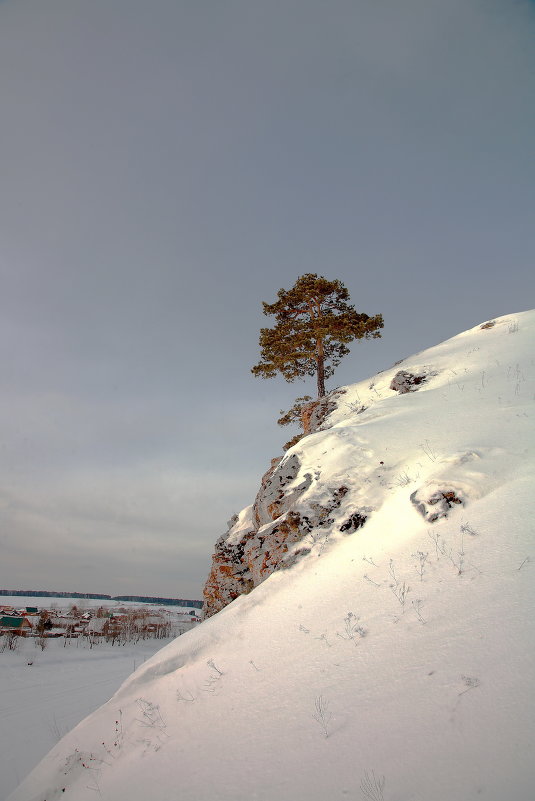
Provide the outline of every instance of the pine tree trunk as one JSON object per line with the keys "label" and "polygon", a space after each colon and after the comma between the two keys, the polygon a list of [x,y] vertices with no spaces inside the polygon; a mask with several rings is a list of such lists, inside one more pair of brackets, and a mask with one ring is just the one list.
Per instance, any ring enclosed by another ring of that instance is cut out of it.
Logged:
{"label": "pine tree trunk", "polygon": [[321,339],[317,341],[317,355],[316,359],[317,363],[317,386],[318,398],[321,398],[325,396],[325,386],[324,363],[324,357],[323,342]]}

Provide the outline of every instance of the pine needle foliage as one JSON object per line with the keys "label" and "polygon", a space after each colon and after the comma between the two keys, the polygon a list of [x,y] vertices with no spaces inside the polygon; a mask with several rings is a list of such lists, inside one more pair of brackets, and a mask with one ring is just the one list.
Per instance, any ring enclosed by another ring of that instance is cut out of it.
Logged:
{"label": "pine needle foliage", "polygon": [[277,294],[278,298],[273,304],[263,302],[263,314],[275,317],[276,323],[272,328],[261,328],[260,335],[261,361],[252,368],[252,374],[264,378],[272,378],[279,373],[289,382],[308,376],[316,376],[318,397],[325,397],[325,380],[332,376],[335,368],[349,351],[348,344],[355,339],[380,338],[383,325],[382,315],[369,316],[359,312],[351,305],[347,288],[338,280],[330,281],[314,273],[308,273],[299,277],[290,290],[280,289]]}

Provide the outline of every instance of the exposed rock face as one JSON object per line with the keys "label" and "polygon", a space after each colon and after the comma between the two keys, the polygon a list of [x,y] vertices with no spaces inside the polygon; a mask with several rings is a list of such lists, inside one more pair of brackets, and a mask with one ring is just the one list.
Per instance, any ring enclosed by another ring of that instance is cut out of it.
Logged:
{"label": "exposed rock face", "polygon": [[212,567],[203,591],[204,599],[205,615],[209,616],[214,614],[240,595],[250,592],[254,585],[248,565],[245,558],[245,548],[248,542],[255,534],[255,529],[252,523],[252,507],[248,507],[242,514],[229,521],[229,530],[217,540],[212,560]]}
{"label": "exposed rock face", "polygon": [[323,429],[326,420],[330,413],[336,409],[338,396],[344,393],[344,389],[338,389],[324,397],[310,402],[303,406],[301,412],[301,422],[303,427],[303,431],[305,436],[319,430]]}
{"label": "exposed rock face", "polygon": [[327,396],[302,404],[300,411],[300,421],[303,429],[302,433],[296,435],[283,446],[285,451],[289,449],[299,442],[303,437],[315,432],[330,427],[326,422],[328,417],[337,407],[337,400],[340,395],[344,394],[346,390],[343,388],[339,388],[330,392]]}
{"label": "exposed rock face", "polygon": [[218,539],[212,562],[212,568],[204,589],[205,617],[211,616],[240,595],[249,592],[280,566],[290,547],[303,536],[299,515],[288,514],[292,505],[310,485],[312,478],[308,473],[299,481],[295,482],[300,466],[299,457],[294,453],[287,457],[273,459],[270,468],[262,478],[260,489],[252,506],[230,521],[228,532]]}
{"label": "exposed rock face", "polygon": [[[347,487],[341,486],[328,490],[328,497],[320,503],[310,503],[305,510],[295,508],[314,480],[310,472],[302,472],[298,453],[293,453],[273,459],[269,469],[264,475],[254,503],[240,514],[229,521],[228,531],[217,540],[210,573],[204,589],[204,612],[206,617],[213,615],[241,594],[246,594],[276,570],[289,567],[301,556],[310,552],[309,546],[325,537],[327,528],[335,522],[331,513],[339,507],[347,491]],[[303,420],[306,435],[327,427],[326,418],[336,407],[335,397],[341,392],[336,390],[329,396],[308,405],[306,424]],[[349,534],[365,522],[366,516],[355,513],[348,522],[345,532]],[[303,548],[295,549],[295,544],[310,537],[310,543],[303,542]]]}
{"label": "exposed rock face", "polygon": [[299,459],[295,453],[282,460],[280,458],[272,460],[271,468],[262,478],[261,486],[253,505],[253,517],[257,529],[264,525],[273,521],[290,508],[293,499],[304,491],[310,485],[311,477],[309,476],[297,486],[293,487],[291,491],[286,490],[289,484],[294,481],[300,466]]}

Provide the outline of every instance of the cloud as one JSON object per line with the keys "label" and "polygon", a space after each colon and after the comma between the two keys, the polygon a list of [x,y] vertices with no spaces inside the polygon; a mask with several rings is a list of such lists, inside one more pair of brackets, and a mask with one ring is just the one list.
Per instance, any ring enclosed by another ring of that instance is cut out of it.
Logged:
{"label": "cloud", "polygon": [[0,92],[3,97],[0,216],[0,362],[3,368],[0,401],[0,582],[92,589],[100,580],[111,590],[172,594],[176,582],[198,596],[214,543],[230,515],[252,500],[260,477],[290,433],[276,428],[277,413],[312,386],[257,381],[249,373],[258,356],[258,330],[269,322],[260,307],[305,271],[343,280],[360,312],[385,314],[383,340],[357,344],[336,373],[335,383],[349,383],[490,317],[522,309],[533,294],[533,95],[535,12],[533,3],[502,0],[367,0],[177,3],[118,0],[29,2],[0,4]]}
{"label": "cloud", "polygon": [[[187,591],[199,595],[202,580],[209,569],[209,556],[214,541],[224,529],[224,521],[232,514],[231,499],[240,493],[245,479],[243,475],[222,475],[216,472],[157,470],[146,467],[142,470],[130,470],[63,475],[55,481],[42,481],[38,487],[18,486],[16,492],[3,492],[0,513],[2,558],[0,585],[9,584],[13,566],[21,558],[33,567],[27,573],[35,588],[62,588],[55,583],[62,574],[69,579],[71,589],[76,589],[82,572],[84,586],[77,589],[91,592],[91,582],[108,585],[107,593],[116,594],[113,574],[122,575],[123,593],[174,594]],[[221,520],[220,530],[213,529],[214,515]]]}

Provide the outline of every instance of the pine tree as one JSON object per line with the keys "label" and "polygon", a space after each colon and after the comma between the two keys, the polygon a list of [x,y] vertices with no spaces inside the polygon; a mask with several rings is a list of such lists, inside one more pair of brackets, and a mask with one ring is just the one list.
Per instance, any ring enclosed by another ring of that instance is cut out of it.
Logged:
{"label": "pine tree", "polygon": [[325,396],[325,380],[330,377],[343,357],[349,353],[348,344],[355,339],[381,337],[380,330],[383,326],[382,315],[369,316],[358,312],[349,302],[349,292],[339,280],[330,281],[311,272],[299,277],[291,290],[278,290],[278,300],[271,304],[263,302],[264,315],[275,315],[276,324],[271,328],[261,328],[260,335],[261,361],[252,368],[252,373],[263,378],[271,378],[280,372],[289,383],[298,378],[316,375],[318,399]]}

